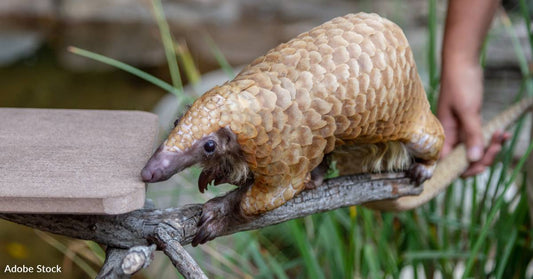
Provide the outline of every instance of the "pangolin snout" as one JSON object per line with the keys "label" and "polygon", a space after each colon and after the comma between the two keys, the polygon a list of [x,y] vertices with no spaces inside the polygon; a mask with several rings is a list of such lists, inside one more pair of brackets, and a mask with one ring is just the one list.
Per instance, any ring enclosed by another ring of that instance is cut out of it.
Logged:
{"label": "pangolin snout", "polygon": [[145,166],[142,170],[141,173],[142,180],[145,182],[156,182],[166,180],[176,173],[190,166],[191,164],[185,155],[180,152],[169,151],[164,148],[164,144],[162,144],[154,153]]}
{"label": "pangolin snout", "polygon": [[163,179],[163,173],[161,169],[153,168],[151,166],[147,165],[148,166],[145,166],[141,172],[141,176],[143,181],[146,182],[155,182],[162,181]]}

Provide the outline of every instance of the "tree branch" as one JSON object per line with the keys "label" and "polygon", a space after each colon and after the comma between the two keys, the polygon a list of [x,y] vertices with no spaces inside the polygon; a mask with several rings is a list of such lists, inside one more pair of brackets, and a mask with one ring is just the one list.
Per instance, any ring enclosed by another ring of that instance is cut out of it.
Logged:
{"label": "tree branch", "polygon": [[[197,232],[197,222],[201,216],[202,204],[191,204],[176,208],[158,209],[146,208],[120,215],[113,215],[23,214],[0,213],[0,218],[41,230],[80,239],[91,240],[109,246],[106,262],[100,274],[114,274],[115,278],[128,278],[123,269],[124,258],[131,254],[132,250],[123,250],[136,246],[143,246],[148,249],[150,244],[156,244],[158,249],[163,250],[182,274],[187,278],[205,278],[205,275],[191,257],[185,251],[182,246],[189,244]],[[241,231],[257,229],[313,214],[348,206],[361,204],[372,201],[397,198],[408,195],[416,195],[421,193],[423,189],[411,184],[404,172],[398,173],[366,174],[340,177],[327,180],[320,186],[314,189],[305,190],[282,206],[266,213],[250,222],[233,227],[221,235],[226,235]],[[149,261],[149,256],[144,256],[144,260]]]}
{"label": "tree branch", "polygon": [[180,229],[167,224],[163,223],[156,228],[156,241],[174,265],[185,278],[196,278],[207,279],[207,277],[196,262],[187,252],[179,242],[179,237],[175,238],[175,232]]}
{"label": "tree branch", "polygon": [[125,279],[130,278],[130,275],[126,275],[125,273],[121,271],[120,267],[123,259],[128,253],[128,249],[124,249],[108,247],[106,250],[106,258],[104,263],[99,273],[96,278],[97,279],[109,278],[112,279]]}
{"label": "tree branch", "polygon": [[156,249],[156,245],[149,246],[136,246],[129,249],[124,249],[109,247],[106,250],[106,259],[96,279],[126,279],[143,268],[146,268],[150,264],[153,257],[153,253]]}
{"label": "tree branch", "polygon": [[[181,245],[188,245],[196,233],[196,224],[201,214],[202,204],[190,204],[178,208],[156,209],[142,209],[119,215],[81,215],[59,214],[26,214],[0,213],[0,218],[41,230],[80,239],[92,240],[101,244],[119,248],[129,248],[134,246],[151,244],[156,236],[156,229],[160,223],[170,224],[175,228],[177,233],[174,239],[178,239]],[[361,204],[375,200],[392,199],[408,195],[418,195],[423,188],[412,185],[404,173],[365,174],[340,177],[326,180],[323,185],[314,189],[304,191],[282,206],[276,209],[266,213],[250,222],[232,228],[223,235],[241,231],[257,229],[313,214],[348,206]]]}

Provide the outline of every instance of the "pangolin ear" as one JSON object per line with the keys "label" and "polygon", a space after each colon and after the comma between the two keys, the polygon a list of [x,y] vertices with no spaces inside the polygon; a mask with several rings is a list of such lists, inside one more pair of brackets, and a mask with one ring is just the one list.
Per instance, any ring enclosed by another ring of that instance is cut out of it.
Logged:
{"label": "pangolin ear", "polygon": [[173,125],[174,123],[174,127],[178,126],[179,123],[183,117],[185,113],[183,112],[181,113],[176,117],[178,118],[174,121]]}
{"label": "pangolin ear", "polygon": [[185,106],[184,111],[179,114],[177,118],[174,122],[174,127],[176,127],[179,123],[187,111],[191,108],[191,104],[189,104]]}
{"label": "pangolin ear", "polygon": [[237,144],[237,138],[235,134],[229,128],[225,127],[223,127],[217,131],[217,135],[219,139],[222,144],[232,146],[235,144]]}

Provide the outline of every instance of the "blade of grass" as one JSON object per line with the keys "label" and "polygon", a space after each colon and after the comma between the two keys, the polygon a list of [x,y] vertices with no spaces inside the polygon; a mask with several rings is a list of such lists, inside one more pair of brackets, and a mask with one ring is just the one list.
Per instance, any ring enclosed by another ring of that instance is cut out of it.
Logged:
{"label": "blade of grass", "polygon": [[368,276],[365,277],[370,278],[379,278],[379,266],[374,247],[369,244],[365,244],[363,249],[364,255],[365,263],[368,268],[369,272]]}
{"label": "blade of grass", "polygon": [[[357,210],[356,206],[353,206],[348,209],[348,212],[348,214],[345,213],[346,218],[350,218],[352,222],[346,225],[347,232],[346,237],[347,235],[347,247],[345,255],[346,256],[345,263],[345,267],[346,273],[348,278],[354,278],[358,272],[357,268],[356,257],[357,249],[356,251],[357,242],[361,240],[356,239],[356,235],[357,233],[356,229],[357,225]],[[338,210],[339,212],[343,211],[346,212],[347,210],[343,209],[344,210]]]}
{"label": "blade of grass", "polygon": [[[276,244],[272,242],[270,238],[265,237],[262,233],[258,232],[255,234],[251,238],[245,240],[249,243],[255,240],[258,244],[257,245],[261,250],[261,254],[265,259],[273,274],[268,274],[272,277],[283,279],[289,278],[288,277],[285,271],[289,269],[288,264],[289,261],[278,248]],[[277,230],[278,233],[283,234],[281,231]],[[281,227],[284,225],[278,225]]]}
{"label": "blade of grass", "polygon": [[530,249],[524,247],[521,242],[525,241],[520,236],[520,231],[529,230],[526,224],[529,220],[529,204],[527,194],[527,181],[524,179],[519,187],[521,190],[516,192],[515,196],[508,202],[503,210],[500,210],[502,216],[495,225],[502,229],[498,236],[498,246],[496,251],[497,255],[502,255],[496,257],[495,262],[496,263],[493,271],[496,275],[496,278],[509,278],[509,272],[513,272],[518,275],[516,272],[526,266],[530,261],[529,257],[521,257],[521,253],[525,252],[531,254]]}
{"label": "blade of grass", "polygon": [[[455,201],[455,192],[459,190],[454,185],[450,187],[451,190],[445,192],[443,203],[444,203],[442,209],[443,213],[442,214],[443,218],[451,218],[454,213],[452,204],[453,205]],[[443,245],[443,249],[449,249],[449,242],[451,239],[450,233],[450,228],[446,226],[440,226],[435,223],[437,230],[438,237],[438,241]],[[459,215],[456,212],[455,215]],[[428,220],[432,223],[430,219]],[[428,217],[431,218],[431,216]]]}
{"label": "blade of grass", "polygon": [[498,263],[498,267],[496,273],[496,277],[494,278],[503,278],[503,273],[504,271],[508,260],[514,247],[518,234],[516,229],[512,229],[510,236],[506,236],[506,244],[501,257],[499,258]]}
{"label": "blade of grass", "polygon": [[255,240],[251,239],[250,240],[249,245],[247,250],[248,250],[255,265],[259,270],[259,274],[263,276],[267,276],[270,272],[270,268],[265,259],[261,253],[259,246]]}
{"label": "blade of grass", "polygon": [[313,250],[301,225],[295,220],[288,223],[291,233],[302,258],[303,256],[304,263],[307,273],[308,278],[325,278],[314,254]]}
{"label": "blade of grass", "polygon": [[210,36],[206,35],[205,34],[204,39],[208,45],[211,51],[214,55],[218,63],[229,78],[233,78],[235,77],[235,73],[233,69],[225,57],[222,52],[218,47]]}
{"label": "blade of grass", "polygon": [[378,252],[381,258],[384,263],[384,267],[386,271],[386,274],[391,274],[395,279],[399,274],[396,249],[391,251],[389,239],[391,231],[387,229],[392,227],[393,220],[391,215],[382,215],[383,219],[383,223],[380,227],[377,234],[379,238],[378,243]]}
{"label": "blade of grass", "polygon": [[[475,210],[474,208],[477,203],[477,201],[476,196],[477,192],[479,177],[475,175],[472,179],[472,195],[471,200],[470,225],[468,231],[468,238],[470,241],[469,245],[471,248],[474,244],[476,240],[476,236],[477,232],[475,230],[476,226],[475,219]],[[485,191],[488,191],[489,187],[485,187]]]}
{"label": "blade of grass", "polygon": [[283,267],[284,263],[279,261],[273,256],[269,253],[268,252],[263,255],[263,256],[266,260],[273,274],[270,274],[271,276],[274,275],[273,277],[283,279],[287,279],[289,278],[286,273]]}
{"label": "blade of grass", "polygon": [[[533,96],[533,81],[529,67],[528,60],[517,35],[513,27],[512,23],[510,19],[505,12],[503,12],[501,18],[503,24],[511,39],[515,54],[518,60],[519,65],[525,84],[526,92],[530,95],[528,96]],[[529,24],[528,27],[528,38],[531,39],[532,34]],[[533,43],[530,42],[531,46],[533,47]],[[524,14],[528,14],[528,12],[523,12]],[[529,18],[525,20],[528,22]],[[528,7],[523,7],[526,9]],[[531,49],[533,52],[533,48]]]}
{"label": "blade of grass", "polygon": [[517,144],[519,139],[519,133],[522,129],[524,123],[524,119],[523,115],[517,122],[516,127],[509,145],[503,152],[503,159],[502,161],[503,165],[501,173],[500,171],[500,176],[497,183],[493,198],[492,199],[491,204],[494,204],[496,198],[500,188],[504,183],[505,178],[506,178],[505,174],[512,163],[514,153],[512,152]]}
{"label": "blade of grass", "polygon": [[[476,207],[473,207],[472,211],[475,211],[475,217],[472,222],[474,223],[472,224],[477,224],[481,223],[481,218],[482,213],[486,211],[487,205],[488,194],[489,194],[488,188],[491,187],[491,186],[496,175],[496,169],[493,164],[490,168],[489,177],[485,189],[481,198],[478,204],[480,206]],[[496,156],[495,162],[501,162],[503,159],[502,152]],[[500,169],[499,171],[500,175],[503,170],[501,169]]]}
{"label": "blade of grass", "polygon": [[89,247],[89,248],[98,259],[101,262],[99,263],[103,263],[105,260],[105,252],[101,247],[100,245],[93,241],[84,241],[87,247]]}
{"label": "blade of grass", "polygon": [[319,227],[318,234],[318,241],[315,242],[317,247],[326,250],[322,253],[319,249],[319,254],[325,255],[330,266],[329,270],[331,274],[327,277],[338,278],[348,278],[346,272],[348,269],[345,260],[349,257],[345,254],[346,248],[345,238],[343,236],[343,231],[341,227],[334,217],[336,215],[332,212],[320,215],[324,217]]}
{"label": "blade of grass", "polygon": [[353,245],[354,255],[353,259],[354,265],[354,275],[358,277],[362,277],[362,263],[363,259],[362,255],[364,247],[364,240],[361,226],[357,225],[356,221],[360,220],[358,212],[360,212],[361,207],[354,207],[358,211],[352,210],[358,214],[351,215],[354,223],[352,226],[353,234],[349,236],[351,236],[354,241]]}
{"label": "blade of grass", "polygon": [[201,75],[198,69],[195,64],[191,53],[186,43],[187,42],[176,43],[176,50],[178,54],[178,58],[180,62],[183,66],[183,68],[190,84],[195,88],[201,80]]}
{"label": "blade of grass", "polygon": [[[429,260],[444,259],[459,258],[457,259],[467,258],[472,255],[468,252],[454,251],[438,250],[429,250],[427,251],[421,250],[415,251],[405,253],[404,255],[407,259],[414,260],[414,259],[421,260]],[[478,255],[478,257],[482,257],[484,255]]]}
{"label": "blade of grass", "polygon": [[286,279],[288,279],[289,278],[283,268],[282,263],[281,263],[269,254],[267,254],[266,257],[268,261],[270,267],[275,276],[275,278]]}
{"label": "blade of grass", "polygon": [[528,33],[528,38],[530,45],[531,50],[533,50],[533,33],[531,29],[531,15],[530,17],[528,6],[525,0],[519,0],[519,4],[520,10],[522,14],[522,18],[524,19],[526,24],[525,23]]}
{"label": "blade of grass", "polygon": [[76,47],[71,46],[66,49],[70,52],[111,66],[112,66],[125,71],[149,82],[177,96],[177,97],[181,97],[182,91],[174,87],[166,82],[147,73],[132,66],[114,59],[105,56],[83,49]]}
{"label": "blade of grass", "polygon": [[167,62],[169,69],[173,85],[176,88],[182,89],[182,83],[179,68],[176,57],[174,42],[171,34],[169,28],[160,0],[152,0],[152,5],[154,13],[159,29],[166,56]]}
{"label": "blade of grass", "polygon": [[201,245],[200,248],[202,250],[213,258],[227,267],[230,268],[233,274],[237,274],[240,278],[252,278],[250,274],[246,273],[242,268],[233,263],[219,251],[208,245]]}

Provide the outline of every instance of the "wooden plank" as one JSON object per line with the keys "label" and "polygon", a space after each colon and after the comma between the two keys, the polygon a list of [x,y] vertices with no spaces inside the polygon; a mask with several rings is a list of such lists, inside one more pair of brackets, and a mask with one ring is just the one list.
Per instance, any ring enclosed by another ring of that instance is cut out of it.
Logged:
{"label": "wooden plank", "polygon": [[151,113],[134,111],[77,110],[0,108],[0,212],[39,213],[117,214],[128,212],[142,207],[145,199],[145,185],[140,178],[140,171],[150,155],[158,132],[157,116]]}

